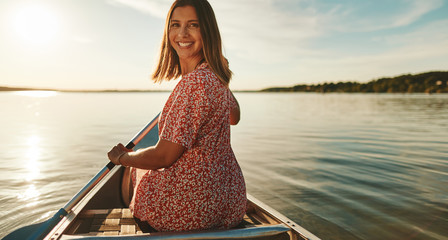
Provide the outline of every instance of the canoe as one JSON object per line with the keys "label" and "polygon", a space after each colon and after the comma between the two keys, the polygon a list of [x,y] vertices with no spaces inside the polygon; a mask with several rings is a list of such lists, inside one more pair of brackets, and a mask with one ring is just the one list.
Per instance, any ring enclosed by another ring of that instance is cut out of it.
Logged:
{"label": "canoe", "polygon": [[[150,240],[157,239],[248,239],[279,240],[320,239],[302,227],[249,194],[246,214],[241,224],[234,228],[225,230],[213,230],[182,232],[158,232],[146,223],[133,217],[128,207],[129,199],[129,187],[128,182],[122,179],[129,179],[129,169],[122,166],[116,166],[110,162],[102,169],[62,208],[50,219],[45,222],[24,227],[9,234],[3,239],[36,239],[57,240],[80,239],[146,239]],[[158,115],[130,141],[126,147],[136,149],[154,145],[158,138]]]}

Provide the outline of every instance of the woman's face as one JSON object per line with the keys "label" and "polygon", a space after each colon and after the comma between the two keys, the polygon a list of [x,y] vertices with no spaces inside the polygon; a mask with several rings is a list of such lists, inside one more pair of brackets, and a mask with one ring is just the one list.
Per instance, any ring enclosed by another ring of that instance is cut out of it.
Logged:
{"label": "woman's face", "polygon": [[199,23],[196,12],[194,7],[190,6],[184,6],[182,7],[177,7],[173,12],[170,20],[169,31],[169,40],[171,45],[175,50],[179,57],[180,61],[190,61],[194,60],[198,61],[202,59],[202,40]]}

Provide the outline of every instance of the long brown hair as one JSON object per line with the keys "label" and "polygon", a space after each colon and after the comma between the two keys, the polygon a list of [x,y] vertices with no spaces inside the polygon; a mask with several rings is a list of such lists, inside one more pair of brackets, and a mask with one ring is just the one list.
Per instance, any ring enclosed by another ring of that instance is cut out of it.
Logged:
{"label": "long brown hair", "polygon": [[181,69],[178,55],[171,45],[168,37],[169,33],[169,27],[172,14],[176,7],[191,6],[195,8],[199,23],[203,46],[203,55],[211,70],[214,72],[224,85],[228,86],[232,73],[229,67],[227,59],[223,56],[221,38],[214,12],[207,0],[176,0],[172,5],[167,15],[163,37],[161,47],[160,55],[158,64],[152,76],[153,82],[162,82],[164,79],[169,80],[175,79],[181,76]]}

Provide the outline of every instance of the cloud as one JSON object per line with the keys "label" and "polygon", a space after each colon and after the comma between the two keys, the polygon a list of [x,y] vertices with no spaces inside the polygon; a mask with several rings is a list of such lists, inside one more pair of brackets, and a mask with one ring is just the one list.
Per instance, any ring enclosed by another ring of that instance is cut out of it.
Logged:
{"label": "cloud", "polygon": [[439,30],[448,27],[448,20],[439,20],[427,24],[415,30],[415,31],[403,34],[396,34],[384,37],[379,40],[391,45],[396,46],[393,53],[399,60],[404,62],[408,61],[417,60],[423,64],[426,59],[441,57],[445,57],[446,60],[442,62],[448,66],[448,48],[448,32]]}
{"label": "cloud", "polygon": [[323,5],[316,7],[319,9],[323,9],[330,8],[328,21],[325,24],[327,29],[341,32],[369,32],[405,26],[409,25],[417,21],[424,15],[442,6],[443,4],[443,0],[427,0],[423,1],[419,0],[397,0],[392,2],[388,1],[361,1],[354,4],[342,4],[340,3],[332,5]]}
{"label": "cloud", "polygon": [[[223,36],[226,49],[243,60],[269,65],[293,62],[303,62],[307,59],[324,58],[333,53],[339,53],[331,61],[337,61],[345,56],[339,54],[358,55],[362,53],[353,53],[348,49],[349,53],[340,52],[344,48],[335,43],[323,46],[314,43],[321,41],[322,37],[326,39],[331,39],[333,34],[340,32],[344,34],[369,32],[409,25],[417,21],[423,16],[443,5],[443,0],[400,0],[394,3],[387,1],[380,3],[374,2],[373,4],[384,4],[379,9],[375,9],[376,5],[370,5],[340,1],[336,4],[323,3],[319,1],[249,1],[227,0],[214,3]],[[430,36],[437,32],[427,30],[428,34],[414,33],[412,37]],[[427,41],[422,41],[418,48],[428,49]],[[407,46],[412,43],[392,45],[391,49],[395,49],[399,46]],[[377,62],[377,56],[373,52],[372,62]],[[382,8],[387,9],[385,13],[381,15]],[[433,46],[441,46],[436,42]],[[363,43],[356,43],[360,47]],[[385,47],[382,43],[377,45]],[[345,36],[350,39],[350,34]],[[409,40],[413,38],[401,38]],[[367,44],[364,48],[370,48]],[[327,48],[333,46],[332,50]],[[444,29],[443,24],[440,29]],[[395,40],[399,39],[398,35]]]}
{"label": "cloud", "polygon": [[114,5],[118,5],[125,6],[132,8],[144,13],[150,14],[150,15],[164,19],[172,3],[172,1],[166,0],[108,0],[107,2],[110,4]]}
{"label": "cloud", "polygon": [[392,27],[393,26],[397,27],[400,26],[405,26],[410,24],[416,21],[421,17],[426,14],[438,8],[443,5],[443,0],[427,0],[423,1],[419,0],[411,0],[407,1],[404,1],[409,3],[409,10],[401,15],[400,15],[394,19]]}
{"label": "cloud", "polygon": [[422,26],[411,32],[398,34],[394,34],[386,36],[377,37],[374,41],[386,43],[390,45],[405,46],[415,46],[440,47],[440,50],[448,50],[448,45],[446,45],[448,38],[448,31],[441,31],[448,26],[448,20],[440,20],[438,21],[434,21]]}
{"label": "cloud", "polygon": [[348,52],[344,55],[326,51],[319,57],[307,57],[301,64],[299,69],[295,74],[301,76],[307,76],[306,79],[300,79],[300,81],[313,82],[347,81],[351,80],[358,81],[366,81],[385,76],[393,76],[405,73],[415,73],[434,70],[445,70],[448,65],[448,31],[439,31],[448,25],[448,20],[441,20],[424,25],[412,32],[401,34],[395,34],[375,39],[393,47],[384,47],[375,53],[364,54],[356,52]]}
{"label": "cloud", "polygon": [[321,35],[318,26],[321,16],[317,14],[311,8],[305,9],[297,8],[292,11],[286,11],[278,6],[272,1],[250,1],[228,0],[226,1],[215,1],[211,3],[214,5],[223,38],[226,50],[231,53],[240,58],[266,64],[281,62],[296,57],[297,55],[307,51],[307,43],[312,39]]}

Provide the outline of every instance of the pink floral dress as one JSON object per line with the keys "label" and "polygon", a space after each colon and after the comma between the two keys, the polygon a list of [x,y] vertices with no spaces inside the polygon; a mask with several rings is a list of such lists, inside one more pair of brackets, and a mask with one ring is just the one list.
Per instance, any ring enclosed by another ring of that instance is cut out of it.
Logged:
{"label": "pink floral dress", "polygon": [[184,231],[215,228],[230,228],[239,224],[245,214],[246,206],[246,190],[243,175],[232,150],[230,142],[230,110],[236,103],[231,96],[230,90],[221,83],[217,77],[210,69],[207,63],[203,63],[191,73],[184,75],[173,91],[166,103],[159,120],[159,138],[179,144],[186,148],[182,156],[169,168],[157,171],[134,169],[132,173],[134,185],[134,195],[130,207],[135,217],[148,222],[151,226],[160,231]]}

